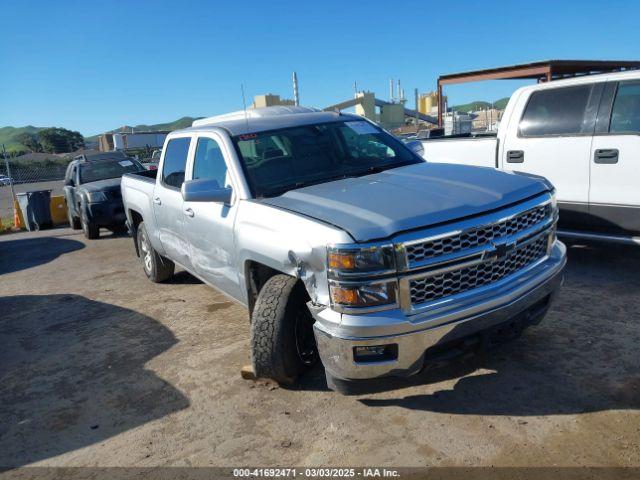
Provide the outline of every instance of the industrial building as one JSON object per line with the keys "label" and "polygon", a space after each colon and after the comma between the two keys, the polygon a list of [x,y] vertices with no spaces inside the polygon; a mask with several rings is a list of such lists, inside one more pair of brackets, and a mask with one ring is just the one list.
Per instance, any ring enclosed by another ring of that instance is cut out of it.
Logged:
{"label": "industrial building", "polygon": [[283,99],[278,95],[270,94],[258,95],[254,96],[254,101],[249,108],[261,108],[273,106],[291,106],[296,105],[295,101],[290,99]]}
{"label": "industrial building", "polygon": [[[418,111],[424,114],[429,115],[437,115],[439,102],[438,97],[438,93],[433,91],[425,93],[419,95],[418,100]],[[447,110],[447,99],[446,95],[443,99],[443,103],[445,111]]]}
{"label": "industrial building", "polygon": [[165,131],[135,132],[131,132],[111,133],[105,133],[99,136],[99,150],[103,152],[114,151],[122,151],[132,149],[143,149],[148,148],[153,149],[158,148],[162,148],[165,139],[169,132]]}

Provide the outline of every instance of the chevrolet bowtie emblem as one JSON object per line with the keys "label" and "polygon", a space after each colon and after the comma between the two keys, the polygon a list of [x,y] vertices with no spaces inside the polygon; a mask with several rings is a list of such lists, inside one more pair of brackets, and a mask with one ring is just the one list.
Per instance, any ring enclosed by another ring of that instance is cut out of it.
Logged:
{"label": "chevrolet bowtie emblem", "polygon": [[514,250],[515,246],[514,244],[500,243],[502,244],[494,244],[495,249],[496,253],[496,257],[499,261],[500,260],[504,258],[513,250]]}

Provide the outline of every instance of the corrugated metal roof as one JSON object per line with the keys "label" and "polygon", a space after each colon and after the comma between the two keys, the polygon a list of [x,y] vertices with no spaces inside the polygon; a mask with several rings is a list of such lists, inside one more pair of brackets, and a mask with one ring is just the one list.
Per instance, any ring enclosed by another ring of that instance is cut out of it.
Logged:
{"label": "corrugated metal roof", "polygon": [[[476,70],[441,75],[438,80],[451,80],[458,79],[462,80],[466,77],[469,77],[501,75],[501,78],[509,78],[513,79],[520,78],[524,79],[529,78],[537,78],[541,75],[535,72],[540,68],[549,68],[553,76],[560,76],[607,72],[625,69],[636,69],[640,68],[640,61],[620,60],[559,60],[548,60],[519,64]],[[509,75],[511,71],[514,75]]]}

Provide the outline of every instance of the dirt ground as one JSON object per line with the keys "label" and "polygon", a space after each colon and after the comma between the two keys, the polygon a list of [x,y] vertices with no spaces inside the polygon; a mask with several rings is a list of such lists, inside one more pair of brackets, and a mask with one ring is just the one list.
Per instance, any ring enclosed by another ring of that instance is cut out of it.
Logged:
{"label": "dirt ground", "polygon": [[183,271],[168,284],[156,285],[146,280],[129,238],[105,233],[99,240],[89,241],[70,229],[4,235],[0,241],[0,465],[111,466],[310,466],[314,465],[371,466],[540,466],[640,466],[640,249],[594,245],[570,247],[565,287],[547,318],[519,339],[489,353],[417,377],[390,390],[346,397],[327,390],[322,368],[315,369],[293,389],[240,379],[240,367],[249,361],[247,312]]}

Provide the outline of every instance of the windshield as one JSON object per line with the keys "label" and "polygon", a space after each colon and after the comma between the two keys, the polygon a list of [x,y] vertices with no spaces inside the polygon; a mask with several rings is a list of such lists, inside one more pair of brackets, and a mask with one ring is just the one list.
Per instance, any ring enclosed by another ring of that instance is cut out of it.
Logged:
{"label": "windshield", "polygon": [[240,135],[234,138],[240,154],[251,190],[256,197],[266,197],[278,195],[292,189],[349,177],[361,176],[401,166],[418,163],[423,161],[395,138],[366,121],[345,121],[303,126],[258,133]]}
{"label": "windshield", "polygon": [[123,174],[136,172],[144,170],[144,167],[136,161],[132,159],[125,159],[118,161],[110,161],[80,164],[80,170],[79,175],[81,184],[88,183],[101,180],[121,177]]}

